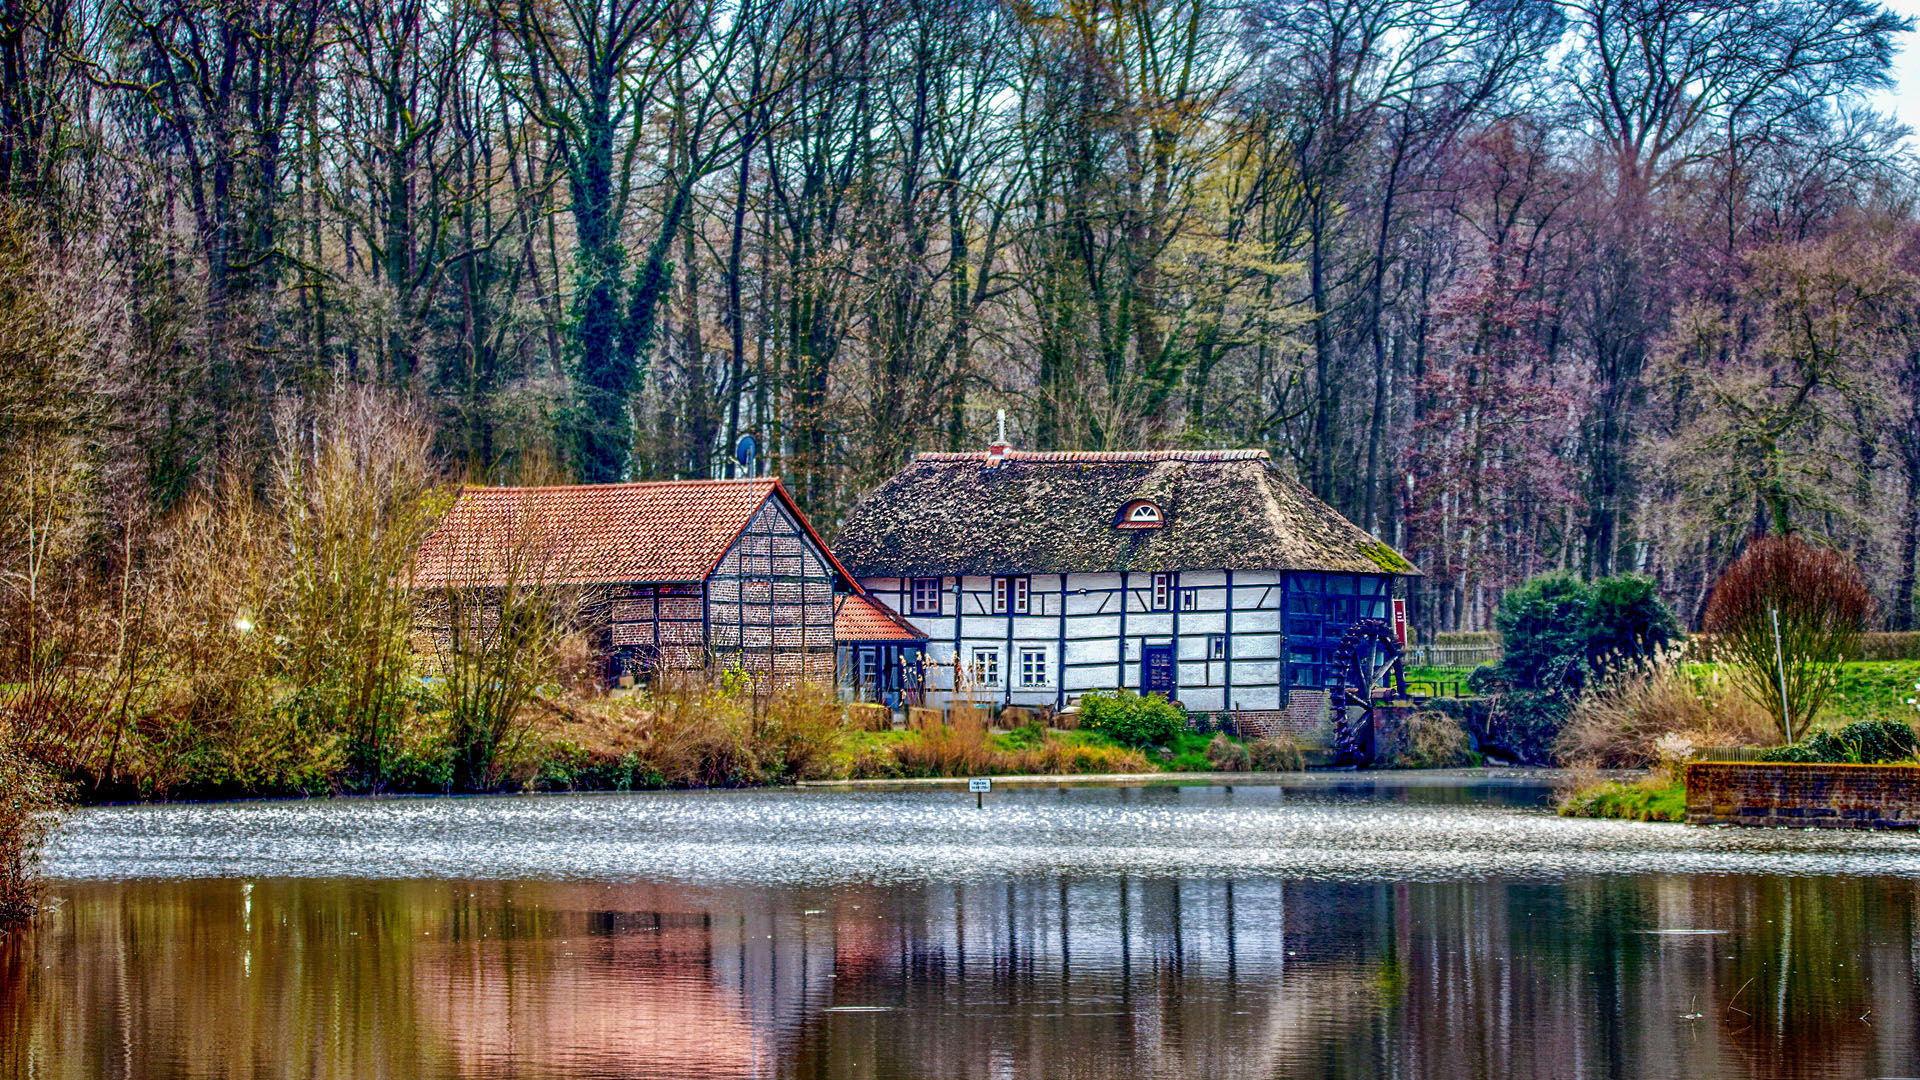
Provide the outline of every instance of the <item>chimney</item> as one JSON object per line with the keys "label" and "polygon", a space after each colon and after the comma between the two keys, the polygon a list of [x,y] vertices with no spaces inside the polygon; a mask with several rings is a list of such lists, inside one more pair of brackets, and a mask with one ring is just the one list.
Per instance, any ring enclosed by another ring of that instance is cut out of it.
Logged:
{"label": "chimney", "polygon": [[998,434],[994,441],[990,443],[987,451],[986,462],[987,468],[994,468],[1000,466],[1004,461],[1011,448],[1007,440],[1005,424],[1005,409],[997,410]]}

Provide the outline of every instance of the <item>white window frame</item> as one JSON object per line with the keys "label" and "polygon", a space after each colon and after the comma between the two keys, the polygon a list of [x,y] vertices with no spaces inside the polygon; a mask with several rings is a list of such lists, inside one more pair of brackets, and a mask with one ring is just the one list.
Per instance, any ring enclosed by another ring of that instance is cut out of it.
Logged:
{"label": "white window frame", "polygon": [[1227,635],[1223,634],[1208,634],[1208,660],[1224,660],[1226,656]]}
{"label": "white window frame", "polygon": [[1156,573],[1151,575],[1150,603],[1152,611],[1163,611],[1170,610],[1172,601],[1171,573]]}
{"label": "white window frame", "polygon": [[1046,648],[1024,647],[1019,650],[1020,667],[1019,672],[1020,684],[1021,688],[1044,688],[1050,684],[1050,666],[1048,652]]}
{"label": "white window frame", "polygon": [[[910,610],[913,615],[940,615],[942,606],[943,579],[935,577],[918,577],[910,579]],[[922,590],[926,586],[931,586],[930,590]]]}
{"label": "white window frame", "polygon": [[1184,611],[1197,610],[1199,606],[1198,599],[1198,589],[1194,587],[1184,587],[1179,591],[1180,609]]}
{"label": "white window frame", "polygon": [[992,589],[993,615],[1025,615],[1030,613],[1031,601],[1030,577],[1022,575],[1004,575],[994,577]]}
{"label": "white window frame", "polygon": [[1142,501],[1135,504],[1128,513],[1126,519],[1130,523],[1161,523],[1162,517],[1158,508],[1154,503]]}
{"label": "white window frame", "polygon": [[985,687],[996,687],[1000,685],[1000,648],[976,646],[972,648],[970,671],[974,685]]}
{"label": "white window frame", "polygon": [[871,688],[877,687],[879,670],[879,650],[874,647],[861,647],[856,650],[856,662],[858,685],[862,687]]}

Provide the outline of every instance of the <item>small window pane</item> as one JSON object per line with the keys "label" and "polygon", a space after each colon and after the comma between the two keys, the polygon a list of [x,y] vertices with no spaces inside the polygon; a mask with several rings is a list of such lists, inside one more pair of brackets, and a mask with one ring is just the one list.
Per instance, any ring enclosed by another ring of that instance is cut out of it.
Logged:
{"label": "small window pane", "polygon": [[1000,681],[1000,654],[998,649],[986,648],[976,648],[973,652],[972,677],[977,686],[998,686]]}
{"label": "small window pane", "polygon": [[1039,687],[1047,684],[1047,652],[1043,649],[1022,649],[1021,654],[1021,686],[1026,687]]}
{"label": "small window pane", "polygon": [[1356,586],[1355,577],[1348,575],[1328,575],[1328,591],[1342,595],[1351,595],[1355,592]]}
{"label": "small window pane", "polygon": [[1225,634],[1217,634],[1208,636],[1208,655],[1210,659],[1224,659],[1226,655],[1226,646],[1227,640]]}
{"label": "small window pane", "polygon": [[936,615],[940,613],[941,605],[941,578],[915,578],[912,583],[912,610],[914,614],[927,615]]}

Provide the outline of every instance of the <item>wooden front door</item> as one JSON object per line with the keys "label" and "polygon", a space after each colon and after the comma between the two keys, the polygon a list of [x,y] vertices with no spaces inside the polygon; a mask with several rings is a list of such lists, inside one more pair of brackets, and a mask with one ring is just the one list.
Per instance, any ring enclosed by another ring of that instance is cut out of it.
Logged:
{"label": "wooden front door", "polygon": [[1157,693],[1169,698],[1173,696],[1174,680],[1173,648],[1169,645],[1151,645],[1143,647],[1141,665],[1141,695]]}

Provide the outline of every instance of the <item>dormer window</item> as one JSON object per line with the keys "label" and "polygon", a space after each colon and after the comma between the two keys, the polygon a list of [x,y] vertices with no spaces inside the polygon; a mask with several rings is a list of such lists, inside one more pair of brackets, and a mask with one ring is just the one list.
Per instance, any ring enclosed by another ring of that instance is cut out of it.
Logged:
{"label": "dormer window", "polygon": [[1114,523],[1116,528],[1127,529],[1144,529],[1161,527],[1164,523],[1162,512],[1157,504],[1146,500],[1135,500],[1122,507]]}

